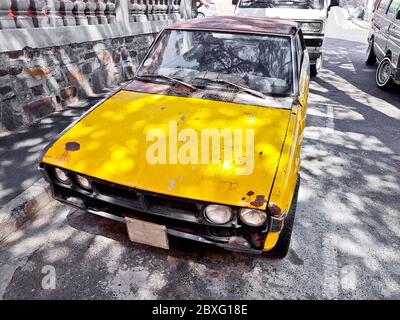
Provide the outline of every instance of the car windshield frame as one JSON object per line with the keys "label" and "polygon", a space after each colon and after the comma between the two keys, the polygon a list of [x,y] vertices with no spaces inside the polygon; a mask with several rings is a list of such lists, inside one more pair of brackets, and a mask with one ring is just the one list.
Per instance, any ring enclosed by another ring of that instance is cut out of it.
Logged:
{"label": "car windshield frame", "polygon": [[[226,30],[203,28],[166,28],[161,32],[160,32],[146,53],[135,73],[134,80],[138,80],[142,81],[143,79],[142,75],[146,75],[142,71],[144,64],[149,57],[153,54],[155,49],[159,44],[161,40],[165,35],[166,32],[180,31],[197,32],[206,32],[226,34],[253,35],[263,37],[274,37],[287,38],[289,42],[290,56],[290,69],[288,74],[290,77],[290,87],[287,93],[281,94],[267,93],[263,92],[261,93],[270,99],[279,98],[292,98],[298,96],[298,80],[296,76],[297,74],[297,66],[295,62],[295,53],[292,34],[283,34],[270,32],[246,31]],[[169,92],[162,94],[171,95],[176,95]],[[238,90],[242,93],[246,93],[246,90],[242,91]],[[207,88],[203,89],[199,88],[199,90],[208,90]],[[197,86],[197,84],[189,83],[192,85]],[[259,104],[253,104],[256,105],[262,106]],[[251,102],[246,104],[252,104]]]}
{"label": "car windshield frame", "polygon": [[[325,0],[268,0],[241,0],[238,4],[238,8],[243,9],[258,9],[263,8],[261,9],[272,8],[285,8],[304,9],[308,9],[323,10],[325,7]],[[318,2],[320,6],[314,6],[310,5],[314,2]],[[243,5],[243,3],[248,3],[251,5]]]}

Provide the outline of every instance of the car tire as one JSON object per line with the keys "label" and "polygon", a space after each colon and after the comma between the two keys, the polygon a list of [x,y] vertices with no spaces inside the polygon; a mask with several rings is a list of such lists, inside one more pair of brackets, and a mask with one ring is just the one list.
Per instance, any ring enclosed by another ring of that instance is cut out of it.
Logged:
{"label": "car tire", "polygon": [[318,70],[316,64],[312,64],[311,66],[310,64],[310,76],[312,77],[316,77],[318,73]]}
{"label": "car tire", "polygon": [[287,218],[285,219],[285,223],[283,228],[280,234],[277,242],[275,246],[270,250],[264,253],[265,256],[270,258],[281,259],[285,257],[289,251],[292,232],[294,223],[297,204],[298,193],[300,185],[300,177],[298,176],[294,194]]}
{"label": "car tire", "polygon": [[196,17],[197,18],[203,18],[206,16],[202,13],[198,13]]}
{"label": "car tire", "polygon": [[321,55],[317,60],[315,64],[310,64],[310,76],[312,77],[316,77],[321,69],[322,67],[323,59],[323,55]]}
{"label": "car tire", "polygon": [[381,60],[377,68],[375,80],[376,80],[376,84],[380,89],[385,90],[389,90],[393,88],[394,84],[394,82],[391,75],[391,61],[390,57],[386,56],[385,58]]}
{"label": "car tire", "polygon": [[369,41],[368,46],[366,53],[365,64],[368,65],[372,66],[375,65],[377,59],[375,54],[374,51],[374,41],[372,37]]}

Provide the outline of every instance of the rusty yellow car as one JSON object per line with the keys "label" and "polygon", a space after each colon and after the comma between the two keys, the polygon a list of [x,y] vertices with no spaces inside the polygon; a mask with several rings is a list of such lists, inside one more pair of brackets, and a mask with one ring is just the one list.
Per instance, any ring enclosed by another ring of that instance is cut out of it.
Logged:
{"label": "rusty yellow car", "polygon": [[169,249],[172,236],[236,251],[251,253],[265,253],[272,257],[283,258],[288,252],[295,214],[299,184],[300,154],[306,117],[309,81],[309,58],[301,30],[296,23],[283,20],[242,17],[211,17],[178,22],[161,31],[149,49],[131,81],[92,108],[67,128],[45,149],[38,167],[51,186],[53,197],[62,202],[101,216],[126,223],[128,236],[134,242]]}

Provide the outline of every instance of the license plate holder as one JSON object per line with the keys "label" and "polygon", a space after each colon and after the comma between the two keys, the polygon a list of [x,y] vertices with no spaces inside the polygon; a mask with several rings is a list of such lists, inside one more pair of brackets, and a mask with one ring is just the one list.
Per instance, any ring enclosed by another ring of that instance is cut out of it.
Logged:
{"label": "license plate holder", "polygon": [[125,217],[126,224],[129,237],[132,242],[144,244],[169,250],[169,244],[167,232],[167,228],[163,225],[160,225],[153,223],[136,219]]}

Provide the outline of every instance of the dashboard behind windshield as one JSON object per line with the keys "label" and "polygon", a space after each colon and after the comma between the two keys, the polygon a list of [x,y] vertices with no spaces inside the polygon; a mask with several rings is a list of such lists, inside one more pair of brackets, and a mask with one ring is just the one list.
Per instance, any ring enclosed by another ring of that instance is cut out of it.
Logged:
{"label": "dashboard behind windshield", "polygon": [[218,83],[216,80],[234,83],[262,93],[268,95],[288,96],[292,93],[293,81],[293,69],[291,45],[291,37],[283,36],[241,34],[195,30],[165,30],[161,35],[136,75],[139,77],[160,75],[165,77],[158,81],[166,81],[165,76],[184,81],[189,84],[206,90],[211,86],[221,88],[218,90],[233,90],[232,86],[222,83]]}

